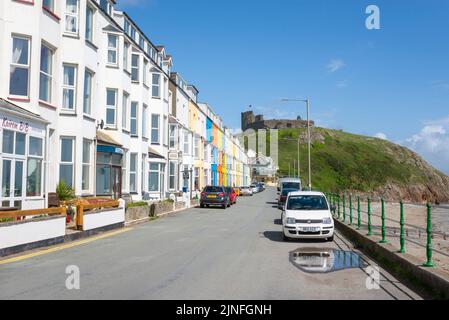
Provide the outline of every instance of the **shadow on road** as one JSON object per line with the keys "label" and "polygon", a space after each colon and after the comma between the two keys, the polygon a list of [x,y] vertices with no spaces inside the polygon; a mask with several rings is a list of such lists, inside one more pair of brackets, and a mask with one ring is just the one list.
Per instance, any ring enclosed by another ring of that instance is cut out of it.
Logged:
{"label": "shadow on road", "polygon": [[274,222],[275,225],[282,225],[282,220],[280,219],[275,219]]}
{"label": "shadow on road", "polygon": [[[264,233],[263,231],[263,236],[268,239],[275,242],[284,242],[283,238],[282,233],[281,231],[265,231]],[[327,241],[324,239],[290,239],[289,242],[298,243],[322,243]]]}
{"label": "shadow on road", "polygon": [[276,205],[277,207],[278,203],[279,202],[266,202],[266,204],[272,205]]}

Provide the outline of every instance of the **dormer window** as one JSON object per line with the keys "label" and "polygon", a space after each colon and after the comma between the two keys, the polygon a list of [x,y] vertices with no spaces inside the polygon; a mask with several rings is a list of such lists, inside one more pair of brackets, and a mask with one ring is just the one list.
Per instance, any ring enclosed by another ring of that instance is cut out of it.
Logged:
{"label": "dormer window", "polygon": [[112,15],[112,4],[107,0],[100,0],[100,6],[104,11],[108,13],[108,15]]}

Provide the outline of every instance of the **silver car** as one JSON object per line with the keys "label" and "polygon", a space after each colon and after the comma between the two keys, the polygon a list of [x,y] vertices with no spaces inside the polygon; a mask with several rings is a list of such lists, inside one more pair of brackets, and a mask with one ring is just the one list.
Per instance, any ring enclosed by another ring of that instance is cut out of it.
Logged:
{"label": "silver car", "polygon": [[251,188],[249,187],[242,187],[240,191],[240,195],[243,196],[253,196],[253,192]]}

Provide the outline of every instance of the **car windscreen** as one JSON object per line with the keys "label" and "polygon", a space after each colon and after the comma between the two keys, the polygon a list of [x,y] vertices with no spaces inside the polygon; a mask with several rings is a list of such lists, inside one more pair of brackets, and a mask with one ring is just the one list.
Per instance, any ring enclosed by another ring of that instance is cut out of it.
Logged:
{"label": "car windscreen", "polygon": [[290,196],[288,200],[287,210],[328,210],[328,205],[326,200],[324,196],[314,195],[298,195],[296,196]]}
{"label": "car windscreen", "polygon": [[211,187],[206,187],[204,190],[204,192],[210,193],[214,193],[223,192],[223,188],[221,187],[217,187],[209,186]]}
{"label": "car windscreen", "polygon": [[300,190],[301,188],[301,184],[298,182],[284,182],[282,185],[282,189],[291,189]]}

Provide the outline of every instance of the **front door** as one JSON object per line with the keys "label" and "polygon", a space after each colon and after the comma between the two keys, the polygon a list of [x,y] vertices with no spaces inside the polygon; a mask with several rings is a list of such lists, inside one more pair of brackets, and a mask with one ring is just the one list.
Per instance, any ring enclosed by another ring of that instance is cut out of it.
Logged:
{"label": "front door", "polygon": [[3,207],[17,207],[20,211],[23,198],[23,194],[24,170],[24,160],[3,158],[1,165],[2,179],[1,200],[2,198],[1,205]]}
{"label": "front door", "polygon": [[112,179],[113,195],[113,199],[117,199],[121,198],[122,194],[122,171],[121,167],[114,167],[116,166],[112,167]]}

